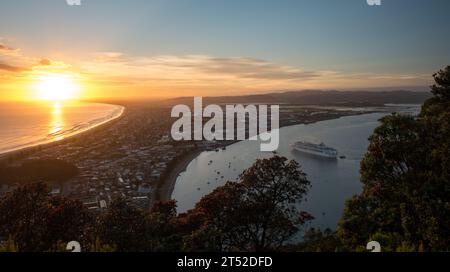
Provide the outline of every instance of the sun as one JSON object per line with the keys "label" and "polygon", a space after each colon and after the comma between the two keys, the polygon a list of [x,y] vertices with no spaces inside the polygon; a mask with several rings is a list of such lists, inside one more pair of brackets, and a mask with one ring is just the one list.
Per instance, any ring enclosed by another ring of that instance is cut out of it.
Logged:
{"label": "sun", "polygon": [[77,92],[79,88],[73,76],[68,74],[46,74],[38,77],[37,82],[35,86],[37,93],[37,98],[42,100],[53,101],[61,101],[70,100],[76,98]]}

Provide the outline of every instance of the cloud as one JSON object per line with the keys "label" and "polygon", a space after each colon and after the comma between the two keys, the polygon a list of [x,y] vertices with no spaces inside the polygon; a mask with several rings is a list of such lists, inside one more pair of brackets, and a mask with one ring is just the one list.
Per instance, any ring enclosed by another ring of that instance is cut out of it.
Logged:
{"label": "cloud", "polygon": [[94,54],[95,60],[95,61],[100,62],[106,62],[104,63],[113,62],[123,62],[127,60],[122,56],[124,56],[123,53],[117,52],[99,52]]}
{"label": "cloud", "polygon": [[10,47],[6,45],[0,43],[0,56],[1,54],[5,55],[9,55],[13,56],[18,54],[20,50],[15,48]]}
{"label": "cloud", "polygon": [[0,38],[0,70],[1,70],[13,73],[18,73],[30,70],[31,68],[27,62],[25,57],[21,56],[20,49],[14,48],[3,43],[1,43],[2,38]]}
{"label": "cloud", "polygon": [[0,62],[0,70],[16,73],[24,72],[29,71],[48,71],[67,70],[71,66],[59,61],[52,61],[48,59],[42,59],[38,60],[21,57],[16,57],[11,59],[7,62]]}
{"label": "cloud", "polygon": [[17,73],[36,71],[48,71],[65,70],[70,68],[71,66],[61,61],[53,61],[47,58],[39,58],[28,56],[22,55],[20,48],[15,48],[5,44],[6,39],[0,37],[0,70],[5,71],[12,73]]}
{"label": "cloud", "polygon": [[154,78],[178,80],[187,78],[194,79],[192,75],[204,80],[216,78],[229,78],[237,80],[311,80],[321,75],[313,71],[304,71],[294,67],[278,65],[264,60],[249,58],[238,57],[232,58],[219,58],[208,56],[197,55],[179,56],[161,56],[137,58],[125,58],[122,53],[113,52],[108,53],[103,53],[97,56],[96,63],[87,63],[88,69],[97,69],[112,70],[119,65],[124,68],[120,70],[124,72],[128,71],[141,76],[148,76]]}
{"label": "cloud", "polygon": [[42,71],[43,72],[65,72],[72,69],[72,67],[70,64],[63,62],[65,61],[52,60],[45,58],[37,60],[35,59],[28,61],[34,63],[29,65],[32,70],[36,72]]}
{"label": "cloud", "polygon": [[28,69],[23,67],[19,67],[3,63],[0,63],[0,70],[4,70],[10,72],[20,72],[27,71]]}
{"label": "cloud", "polygon": [[197,69],[206,73],[229,75],[244,79],[255,79],[278,80],[307,80],[319,76],[316,72],[308,71],[304,71],[300,69],[288,66],[279,65],[263,60],[251,58],[225,58],[203,57],[191,57],[191,60],[198,60],[191,62],[193,68]]}
{"label": "cloud", "polygon": [[42,66],[49,66],[53,63],[48,59],[42,59],[39,61],[39,65]]}
{"label": "cloud", "polygon": [[280,90],[321,89],[337,89],[359,87],[399,86],[423,84],[424,77],[417,75],[406,75],[394,74],[386,75],[374,73],[356,73],[327,70],[311,70],[293,66],[276,63],[267,60],[245,57],[217,57],[205,55],[186,55],[182,56],[168,55],[163,55],[148,57],[133,57],[117,52],[96,53],[96,59],[78,64],[80,69],[85,74],[86,78],[90,78],[93,85],[102,85],[103,87],[120,88],[126,93],[132,90],[140,89],[144,92],[152,91],[166,95],[194,94],[203,95],[213,95],[227,93],[241,94]]}

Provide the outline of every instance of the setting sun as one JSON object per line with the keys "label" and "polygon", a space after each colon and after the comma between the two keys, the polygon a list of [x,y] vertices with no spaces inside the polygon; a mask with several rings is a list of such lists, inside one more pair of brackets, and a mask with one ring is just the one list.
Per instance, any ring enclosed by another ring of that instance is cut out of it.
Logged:
{"label": "setting sun", "polygon": [[38,77],[38,81],[36,85],[37,97],[39,99],[53,101],[61,101],[73,99],[76,97],[79,88],[73,77],[73,76],[65,74],[46,74]]}

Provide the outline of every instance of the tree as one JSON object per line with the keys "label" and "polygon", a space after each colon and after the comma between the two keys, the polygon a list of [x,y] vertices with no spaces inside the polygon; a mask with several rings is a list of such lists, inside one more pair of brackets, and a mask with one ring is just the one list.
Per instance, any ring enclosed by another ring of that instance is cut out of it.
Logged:
{"label": "tree", "polygon": [[177,225],[176,220],[177,220],[176,201],[170,201],[166,202],[158,202],[154,204],[150,212],[147,216],[147,230],[146,230],[149,243],[147,247],[149,251],[162,251],[167,252],[180,251],[182,238],[181,232],[177,229]]}
{"label": "tree", "polygon": [[21,251],[44,251],[47,249],[44,240],[47,222],[46,218],[48,189],[44,184],[33,184],[27,186],[21,187],[17,189],[10,195],[1,200],[0,205],[0,226],[1,235],[7,237],[11,237],[17,244]]}
{"label": "tree", "polygon": [[46,231],[44,239],[48,245],[56,244],[58,242],[65,244],[70,241],[79,241],[82,245],[86,245],[90,243],[92,239],[91,234],[90,236],[92,225],[93,227],[95,217],[86,209],[80,201],[59,197],[53,197],[48,200],[47,213],[47,222]]}
{"label": "tree", "polygon": [[103,243],[97,238],[90,246],[88,250],[90,252],[97,252],[95,253],[102,252],[115,252],[118,250],[114,247]]}
{"label": "tree", "polygon": [[435,96],[435,98],[447,101],[447,102],[450,101],[450,66],[447,66],[447,67],[433,75],[434,81],[435,79],[435,84],[431,87],[433,95]]}
{"label": "tree", "polygon": [[2,243],[4,244],[0,244],[0,253],[4,252],[7,253],[18,252],[19,250],[15,242],[10,238],[4,242]]}
{"label": "tree", "polygon": [[337,236],[335,232],[331,231],[330,229],[326,229],[324,232],[319,229],[311,228],[306,231],[301,242],[295,245],[289,245],[284,248],[284,251],[293,252],[291,251],[298,252],[333,252],[338,251],[342,249],[342,245],[340,240]]}
{"label": "tree", "polygon": [[148,243],[146,236],[146,223],[145,214],[143,211],[128,204],[126,200],[122,198],[118,198],[113,201],[106,213],[99,218],[98,221],[96,230],[97,236],[102,242],[115,247],[119,252],[132,252],[145,251]]}
{"label": "tree", "polygon": [[411,248],[430,250],[447,250],[450,246],[450,170],[450,66],[434,75],[436,84],[431,87],[434,97],[425,102],[421,112],[417,118],[395,114],[381,119],[381,124],[374,132],[370,139],[370,144],[367,152],[361,163],[361,180],[363,184],[363,192],[348,201],[342,218],[339,225],[338,234],[346,246],[354,249],[368,242],[370,238],[376,235],[380,237],[389,237],[391,250]]}
{"label": "tree", "polygon": [[276,156],[269,159],[257,160],[254,165],[245,171],[240,177],[240,182],[229,182],[201,199],[194,209],[183,216],[186,225],[195,226],[194,231],[185,241],[191,250],[242,251],[263,251],[279,249],[295,234],[300,230],[298,229],[313,217],[309,214],[298,209],[298,205],[303,199],[309,188],[310,184],[305,175],[295,161],[289,161],[283,157]]}
{"label": "tree", "polygon": [[16,243],[17,247],[20,251],[31,252],[37,251],[41,252],[50,250],[53,246],[59,242],[66,242],[74,240],[83,241],[85,240],[86,231],[92,222],[90,213],[84,208],[80,202],[63,198],[53,198],[48,195],[49,191],[46,185],[41,183],[36,183],[20,187],[0,201],[0,235],[11,238]]}

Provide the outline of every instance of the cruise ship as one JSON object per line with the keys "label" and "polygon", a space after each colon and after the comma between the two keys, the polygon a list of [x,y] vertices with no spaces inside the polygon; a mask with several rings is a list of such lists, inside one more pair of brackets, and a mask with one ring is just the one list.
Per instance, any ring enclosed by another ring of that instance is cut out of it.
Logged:
{"label": "cruise ship", "polygon": [[305,153],[319,156],[332,159],[337,159],[338,153],[339,152],[335,149],[327,146],[323,143],[320,144],[316,144],[300,141],[293,144],[294,151],[295,150]]}

